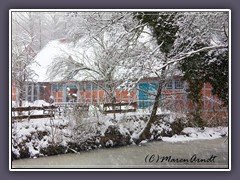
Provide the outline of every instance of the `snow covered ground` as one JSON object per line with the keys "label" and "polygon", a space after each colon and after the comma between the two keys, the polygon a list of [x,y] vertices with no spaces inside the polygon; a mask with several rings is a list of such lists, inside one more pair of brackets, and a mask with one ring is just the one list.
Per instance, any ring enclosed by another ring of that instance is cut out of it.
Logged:
{"label": "snow covered ground", "polygon": [[[22,101],[22,107],[24,107],[35,106],[40,107],[44,105],[45,106],[49,106],[50,104],[43,100],[37,100],[33,102],[32,103],[28,101]],[[18,107],[17,104],[17,102],[16,101],[12,101],[12,107]]]}
{"label": "snow covered ground", "polygon": [[181,132],[185,135],[174,135],[171,137],[162,137],[162,140],[168,142],[183,142],[195,140],[203,140],[220,138],[226,136],[228,136],[228,127],[219,127],[209,128],[207,127],[203,129],[198,128],[186,127],[188,128],[183,128],[185,129]]}

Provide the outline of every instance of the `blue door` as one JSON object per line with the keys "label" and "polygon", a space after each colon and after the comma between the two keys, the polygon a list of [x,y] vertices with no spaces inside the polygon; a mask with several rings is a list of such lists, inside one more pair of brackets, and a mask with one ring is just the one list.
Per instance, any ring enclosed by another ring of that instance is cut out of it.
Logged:
{"label": "blue door", "polygon": [[153,104],[155,97],[154,95],[150,95],[152,94],[156,94],[157,88],[157,84],[155,83],[139,83],[138,88],[139,89],[138,92],[138,98],[139,102],[138,107],[141,108],[146,108],[153,105]]}

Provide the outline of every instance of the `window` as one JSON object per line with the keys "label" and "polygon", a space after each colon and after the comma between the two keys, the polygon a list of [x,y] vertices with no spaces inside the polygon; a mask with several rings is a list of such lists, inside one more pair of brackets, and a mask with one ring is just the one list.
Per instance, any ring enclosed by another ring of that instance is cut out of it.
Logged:
{"label": "window", "polygon": [[175,89],[183,89],[183,82],[180,80],[175,80]]}
{"label": "window", "polygon": [[72,89],[77,89],[77,86],[74,84],[69,84],[68,83],[67,88]]}
{"label": "window", "polygon": [[28,96],[31,96],[32,94],[32,85],[30,83],[28,86]]}
{"label": "window", "polygon": [[55,92],[62,91],[62,84],[54,83],[56,84],[52,84],[51,86],[52,88],[52,92]]}
{"label": "window", "polygon": [[58,90],[57,84],[52,84],[52,90],[53,92],[57,92]]}
{"label": "window", "polygon": [[62,91],[63,85],[62,84],[58,84],[58,91]]}
{"label": "window", "polygon": [[92,90],[98,90],[98,85],[94,83],[92,85]]}
{"label": "window", "polygon": [[80,84],[79,85],[79,90],[81,91],[85,91],[84,84],[82,83]]}
{"label": "window", "polygon": [[91,90],[91,84],[89,83],[87,84],[86,85],[86,90]]}
{"label": "window", "polygon": [[37,100],[38,100],[38,96],[39,88],[38,84],[34,84],[34,101]]}
{"label": "window", "polygon": [[168,89],[172,89],[172,81],[168,81],[165,86],[167,90]]}
{"label": "window", "polygon": [[30,83],[26,83],[25,89],[26,87],[25,91],[26,90],[23,95],[23,100],[29,101],[29,103],[32,99],[31,100],[32,92],[32,85]]}

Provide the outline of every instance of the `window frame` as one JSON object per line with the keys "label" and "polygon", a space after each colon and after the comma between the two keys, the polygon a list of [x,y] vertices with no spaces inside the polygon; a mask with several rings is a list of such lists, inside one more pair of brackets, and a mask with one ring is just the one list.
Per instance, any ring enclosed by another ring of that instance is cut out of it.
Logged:
{"label": "window frame", "polygon": [[169,89],[167,90],[173,89],[173,84],[172,79],[171,81],[167,81],[165,84],[165,89]]}
{"label": "window frame", "polygon": [[183,81],[178,79],[177,81],[176,79],[174,83],[175,89],[184,89],[184,82]]}

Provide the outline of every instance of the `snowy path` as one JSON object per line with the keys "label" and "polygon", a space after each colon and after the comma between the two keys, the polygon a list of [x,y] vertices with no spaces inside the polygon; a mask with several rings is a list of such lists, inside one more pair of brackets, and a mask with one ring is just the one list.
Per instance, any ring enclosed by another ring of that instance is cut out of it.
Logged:
{"label": "snowy path", "polygon": [[[147,143],[140,146],[131,145],[131,146],[116,148],[95,150],[78,154],[68,154],[49,157],[45,157],[36,159],[30,159],[16,160],[12,162],[12,168],[86,168],[228,168],[228,141],[224,138],[218,138],[220,139],[208,140],[200,140],[185,142],[174,143],[164,142],[157,142]],[[199,161],[204,161],[204,160],[209,162],[196,162]]]}

